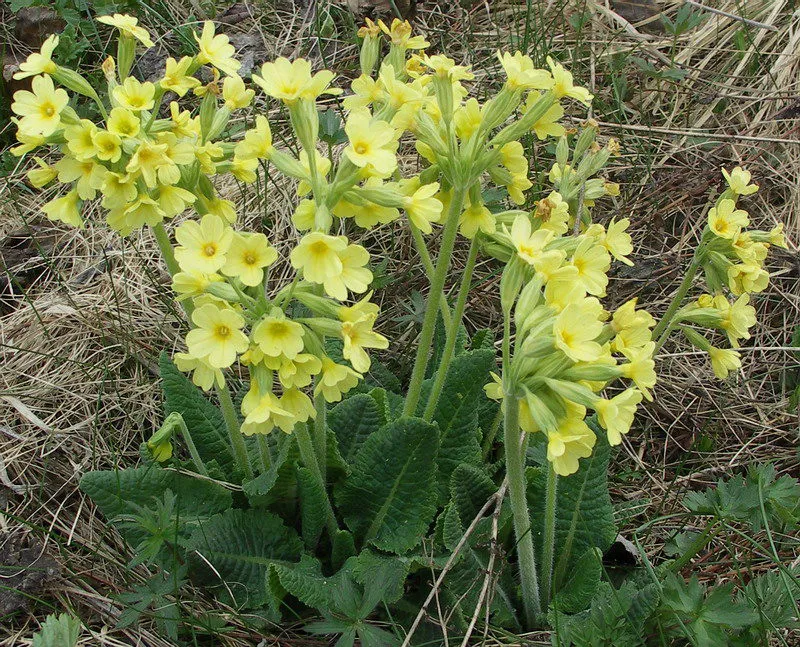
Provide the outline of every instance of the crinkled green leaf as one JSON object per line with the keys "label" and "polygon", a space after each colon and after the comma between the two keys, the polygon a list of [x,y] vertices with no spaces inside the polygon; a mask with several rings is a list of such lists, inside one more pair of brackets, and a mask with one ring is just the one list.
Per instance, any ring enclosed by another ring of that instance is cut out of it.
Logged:
{"label": "crinkled green leaf", "polygon": [[338,448],[341,455],[348,464],[352,463],[356,454],[368,436],[379,430],[386,420],[386,416],[381,412],[377,400],[370,394],[358,394],[346,399],[332,408],[327,415],[327,421],[330,428],[334,433],[338,442]]}
{"label": "crinkled green leaf", "polygon": [[230,594],[238,606],[249,608],[259,607],[270,602],[271,593],[267,586],[267,573],[272,564],[287,564],[299,561],[302,551],[302,543],[294,530],[285,526],[280,518],[264,510],[251,510],[231,509],[208,520],[195,530],[187,544],[197,577],[201,582],[217,587],[224,599]]}
{"label": "crinkled green leaf", "polygon": [[438,430],[435,426],[416,418],[401,418],[368,436],[354,458],[352,475],[336,490],[337,503],[348,527],[361,543],[370,543],[384,551],[401,553],[411,549],[419,543],[436,510],[435,472],[437,455],[439,448]]}
{"label": "crinkled green leaf", "polygon": [[62,613],[57,616],[54,614],[49,615],[42,624],[41,629],[33,635],[33,647],[74,647],[77,643],[81,628],[81,621],[67,613]]}
{"label": "crinkled green leaf", "polygon": [[301,532],[304,543],[309,550],[314,550],[325,526],[327,517],[326,494],[319,482],[314,476],[311,471],[304,467],[297,467],[298,488],[301,512]]}

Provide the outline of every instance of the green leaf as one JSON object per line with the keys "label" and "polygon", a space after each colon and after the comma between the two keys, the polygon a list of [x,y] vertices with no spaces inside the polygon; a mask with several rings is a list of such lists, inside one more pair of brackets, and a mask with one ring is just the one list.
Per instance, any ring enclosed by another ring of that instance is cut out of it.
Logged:
{"label": "green leaf", "polygon": [[341,118],[337,112],[332,108],[328,108],[327,110],[318,112],[319,118],[319,136],[322,141],[332,146],[347,141],[347,137],[344,131]]}
{"label": "green leaf", "polygon": [[462,525],[468,526],[487,501],[496,493],[498,488],[484,470],[475,466],[463,463],[453,471],[450,481],[450,491],[453,503],[457,511]]}
{"label": "green leaf", "polygon": [[41,627],[40,631],[36,632],[33,636],[33,647],[74,647],[77,643],[81,628],[81,621],[67,613],[63,613],[57,616],[54,614],[48,615]]}
{"label": "green leaf", "polygon": [[[603,433],[592,419],[586,419],[598,437],[593,454],[589,458],[581,460],[579,470],[573,475],[558,478],[555,539],[555,580],[554,593],[559,590],[562,582],[571,576],[569,570],[575,559],[595,547],[604,553],[614,541],[616,534],[613,516],[613,509],[608,490],[607,478],[610,449]],[[542,469],[528,467],[528,498],[534,520],[544,518],[545,484],[546,479]],[[541,537],[535,537],[540,544]]]}
{"label": "green leaf", "polygon": [[203,519],[229,508],[232,504],[231,493],[216,483],[170,470],[162,469],[153,464],[145,467],[120,470],[94,471],[86,473],[80,481],[80,489],[89,496],[106,518],[111,519],[120,515],[136,513],[139,506],[146,507],[155,507],[154,500],[161,497],[169,489],[175,496],[175,507],[179,516],[185,521]]}
{"label": "green leaf", "polygon": [[354,458],[352,474],[336,492],[337,503],[347,525],[361,543],[370,543],[384,551],[401,553],[411,549],[419,543],[436,510],[435,462],[439,447],[438,431],[435,426],[416,418],[402,418],[369,435]]}
{"label": "green leaf", "polygon": [[192,561],[200,581],[212,586],[219,587],[226,600],[230,595],[237,606],[249,608],[259,607],[270,601],[271,593],[267,587],[267,574],[271,565],[298,562],[302,552],[302,543],[293,530],[285,526],[280,518],[264,510],[251,510],[231,509],[210,519],[195,530],[187,544],[191,550]]}
{"label": "green leaf", "polygon": [[340,569],[348,559],[356,554],[354,538],[351,532],[339,529],[336,533],[333,539],[331,553],[331,565],[334,570]]}
{"label": "green leaf", "polygon": [[352,561],[352,570],[355,581],[363,586],[367,597],[377,596],[376,603],[380,601],[391,604],[400,599],[404,592],[404,584],[409,572],[410,566],[409,562],[393,556],[383,555],[367,549]]}
{"label": "green leaf", "polygon": [[[292,466],[299,456],[292,436],[272,434],[266,438],[272,449],[272,460],[270,468],[253,479],[243,483],[243,489],[251,506],[266,506],[269,502],[269,496],[278,482],[281,475],[285,471],[284,466]],[[273,435],[277,440],[272,440]]]}
{"label": "green leaf", "polygon": [[759,618],[757,625],[760,634],[770,633],[778,629],[796,629],[800,627],[800,623],[795,615],[795,604],[800,601],[800,580],[797,572],[787,571],[782,572],[773,571],[754,577],[737,596],[738,601],[757,611]]}
{"label": "green leaf", "polygon": [[563,612],[572,613],[582,611],[589,606],[602,577],[602,554],[595,548],[587,551],[576,561],[571,571],[571,575],[553,599],[553,607]]}
{"label": "green leaf", "polygon": [[333,592],[338,586],[342,577],[349,576],[343,569],[333,576],[323,576],[321,564],[318,559],[304,554],[298,564],[285,564],[275,563],[271,568],[278,578],[282,587],[303,604],[324,614],[329,613],[333,603]]}
{"label": "green leaf", "polygon": [[173,412],[179,412],[184,420],[200,456],[204,462],[215,460],[228,476],[232,475],[235,465],[235,461],[231,452],[224,419],[220,410],[203,395],[202,391],[177,369],[166,353],[161,353],[159,360],[159,367],[164,395],[164,408],[167,415]]}
{"label": "green leaf", "polygon": [[495,356],[493,350],[477,350],[464,353],[453,359],[448,368],[444,384],[433,417],[440,429],[441,447],[437,464],[440,493],[440,503],[444,503],[451,475],[458,465],[464,463],[481,465],[480,433],[478,429],[478,404],[485,398],[483,387],[489,380],[489,374],[495,363]]}
{"label": "green leaf", "polygon": [[311,471],[304,467],[298,467],[297,471],[298,489],[301,511],[301,535],[306,546],[310,551],[315,548],[324,529],[327,517],[326,494],[319,482],[314,476]]}
{"label": "green leaf", "polygon": [[386,419],[380,410],[375,398],[368,394],[358,394],[346,399],[331,409],[327,415],[327,423],[337,438],[339,451],[346,462],[351,465],[356,454],[368,436],[378,431]]}

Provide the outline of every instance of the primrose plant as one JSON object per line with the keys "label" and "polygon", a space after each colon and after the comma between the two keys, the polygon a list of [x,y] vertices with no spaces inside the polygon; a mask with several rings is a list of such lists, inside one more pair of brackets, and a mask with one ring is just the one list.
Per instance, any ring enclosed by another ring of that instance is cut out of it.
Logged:
{"label": "primrose plant", "polygon": [[[427,55],[428,43],[404,22],[368,24],[361,29],[360,74],[340,104],[347,116],[342,124],[317,111],[319,97],[342,95],[330,70],[313,73],[309,61],[277,58],[251,77],[255,86],[287,113],[294,147],[275,147],[269,120],[253,106],[256,90],[241,79],[233,45],[206,22],[194,56],[167,59],[162,79],[144,83],[131,74],[137,46],[152,47],[151,35],[129,15],[100,18],[119,31],[117,55],[101,64],[106,83],[100,88],[51,60],[59,36],[52,36],[20,66],[17,78],[32,77],[31,88],[14,96],[19,156],[38,151],[27,177],[35,188],[60,187],[41,210],[49,219],[84,228],[87,214],[100,214],[122,236],[150,227],[189,321],[184,351],[161,361],[167,423],[146,443],[142,467],[85,474],[81,485],[145,559],[208,586],[237,608],[258,609],[273,622],[289,609],[314,608],[328,620],[308,628],[378,646],[398,639],[370,622],[389,608],[402,625],[435,569],[456,626],[485,603],[491,621],[514,631],[546,625],[548,609],[577,612],[587,608],[601,575],[596,554],[608,548],[615,535],[605,480],[609,450],[629,432],[641,400],[650,400],[656,380],[654,354],[675,329],[708,354],[718,378],[740,367],[736,347],[756,321],[749,294],[765,289],[769,276],[762,267],[770,245],[784,245],[781,231],[752,231],[737,199],[758,189],[740,167],[724,174],[729,186],[708,212],[708,223],[677,296],[659,322],[633,299],[610,312],[603,304],[612,261],[632,265],[628,219],[593,222],[594,203],[620,189],[597,175],[620,150],[614,139],[601,146],[594,121],[575,134],[564,129],[562,101],[588,107],[593,96],[553,59],[541,70],[524,53],[497,53],[506,81],[484,104],[469,96],[472,71],[441,54]],[[370,251],[342,234],[389,225],[403,219],[431,281],[408,385],[404,385],[369,354],[389,347],[389,340],[374,329],[380,315],[371,290]],[[268,166],[296,182],[293,240],[281,241],[241,227],[234,203],[220,195],[218,180],[230,174],[241,183],[255,183]],[[490,331],[467,338],[462,322],[477,260],[483,254],[503,265],[500,293],[503,324],[499,370]],[[547,189],[533,196],[533,211],[518,209],[530,199],[530,164],[521,141],[532,133],[538,141],[557,140]],[[454,304],[442,296],[459,234],[469,250]],[[509,555],[489,596],[469,580],[494,563],[497,544]],[[421,158],[417,174],[402,175],[397,150],[412,144]],[[686,303],[701,268],[709,291]],[[487,202],[488,191],[506,193],[511,209]],[[704,331],[721,331],[733,348],[720,348]],[[251,126],[233,131],[236,116]],[[270,273],[279,261],[292,271]],[[202,393],[214,390],[219,407]],[[180,440],[189,454],[173,451]]]}

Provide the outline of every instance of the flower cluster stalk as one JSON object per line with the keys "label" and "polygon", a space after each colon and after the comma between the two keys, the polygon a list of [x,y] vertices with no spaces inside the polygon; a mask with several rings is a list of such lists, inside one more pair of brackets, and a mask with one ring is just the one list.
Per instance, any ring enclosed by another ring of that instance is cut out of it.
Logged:
{"label": "flower cluster stalk", "polygon": [[[415,415],[429,358],[442,292],[450,265],[451,257],[458,229],[458,221],[467,193],[466,187],[460,185],[453,188],[453,194],[442,237],[440,250],[437,260],[435,272],[430,282],[430,288],[423,325],[418,342],[417,352],[404,408],[404,415]],[[452,318],[450,330],[457,329],[460,322]]]}

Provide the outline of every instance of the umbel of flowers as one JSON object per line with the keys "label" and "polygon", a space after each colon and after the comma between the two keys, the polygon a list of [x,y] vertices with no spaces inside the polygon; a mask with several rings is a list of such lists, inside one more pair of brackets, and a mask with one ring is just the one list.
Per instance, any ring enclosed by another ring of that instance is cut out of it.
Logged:
{"label": "umbel of flowers", "polygon": [[[769,276],[762,267],[770,244],[784,245],[781,231],[748,231],[749,217],[735,202],[758,189],[740,167],[724,174],[729,187],[717,200],[685,279],[664,317],[658,322],[633,299],[612,311],[603,306],[612,261],[631,265],[632,242],[626,218],[595,224],[591,213],[598,198],[619,195],[619,187],[596,176],[619,150],[618,142],[597,143],[597,125],[591,122],[568,144],[561,101],[589,105],[593,97],[555,60],[541,70],[524,54],[497,53],[506,80],[498,93],[482,103],[468,96],[472,71],[441,54],[426,55],[427,42],[403,22],[368,24],[361,29],[360,74],[344,99],[346,141],[335,154],[321,154],[317,99],[340,94],[331,71],[312,72],[309,61],[280,59],[266,63],[251,81],[288,113],[298,153],[274,147],[268,118],[256,113],[250,127],[234,139],[226,128],[234,112],[250,109],[256,92],[237,73],[240,67],[229,39],[205,22],[194,56],[167,59],[162,79],[143,83],[130,74],[137,45],[152,46],[150,35],[129,15],[101,18],[119,31],[117,56],[104,61],[105,88],[94,89],[83,77],[51,60],[59,38],[53,35],[21,65],[17,78],[32,76],[32,89],[14,94],[19,156],[41,149],[27,178],[34,187],[58,186],[57,195],[41,207],[46,217],[81,228],[92,209],[104,213],[107,224],[123,235],[151,226],[191,323],[185,350],[174,359],[199,387],[217,390],[242,475],[253,476],[242,434],[295,433],[303,461],[325,490],[326,403],[340,401],[370,368],[369,349],[387,349],[389,341],[374,330],[380,312],[371,299],[370,252],[339,233],[346,219],[365,230],[404,218],[432,282],[403,413],[431,420],[447,373],[438,370],[422,402],[423,384],[438,317],[447,330],[441,366],[452,359],[477,257],[482,252],[504,263],[500,292],[504,321],[501,372],[486,388],[488,396],[502,401],[505,458],[527,624],[534,626],[552,597],[557,479],[575,473],[598,439],[585,418],[592,411],[613,446],[630,430],[639,403],[651,399],[656,380],[654,355],[672,330],[679,328],[692,344],[708,353],[720,379],[741,365],[735,348],[756,321],[748,294],[765,289]],[[228,173],[244,184],[254,182],[267,164],[296,181],[295,238],[286,245],[293,274],[280,282],[269,271],[280,255],[264,232],[242,230],[234,204],[219,195],[215,181]],[[520,140],[532,133],[539,141],[557,137],[555,161],[548,176],[553,187],[540,194],[533,210],[491,211],[483,201],[487,188],[503,188],[514,205],[525,205],[530,166]],[[537,568],[526,496],[525,449],[533,433],[545,436],[549,464],[541,566]],[[458,233],[469,240],[469,254],[453,308],[441,297]],[[226,371],[238,365],[249,375],[249,389],[241,404],[241,426],[226,384]],[[418,173],[403,177],[396,156],[402,138],[412,141],[423,162]],[[96,107],[97,119],[80,118],[75,109],[75,95],[85,95]],[[708,292],[683,305],[699,269],[703,268]],[[698,328],[725,333],[733,349],[715,346]],[[174,247],[163,223],[190,212],[174,230]],[[437,235],[435,261],[424,236]],[[208,84],[196,78],[201,67],[208,68]],[[381,57],[384,35],[390,40],[387,56]],[[334,535],[337,522],[330,511],[329,532]],[[332,352],[330,340],[338,340],[341,353]]]}

